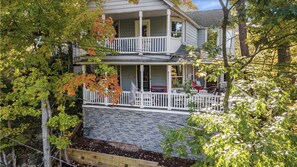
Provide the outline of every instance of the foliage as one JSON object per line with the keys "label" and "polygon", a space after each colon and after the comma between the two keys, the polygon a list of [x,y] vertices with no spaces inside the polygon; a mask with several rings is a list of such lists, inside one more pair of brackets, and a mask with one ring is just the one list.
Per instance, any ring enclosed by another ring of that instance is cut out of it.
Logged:
{"label": "foliage", "polygon": [[64,85],[59,88],[59,92],[62,93],[66,92],[71,96],[75,96],[75,90],[77,90],[79,86],[83,86],[84,85],[92,91],[98,91],[99,95],[101,96],[105,96],[112,97],[111,99],[113,103],[117,103],[122,92],[121,88],[118,84],[118,76],[116,75],[108,76],[104,75],[100,77],[95,76],[97,75],[91,74],[87,74],[85,75],[77,75],[72,78]]}
{"label": "foliage", "polygon": [[216,28],[209,28],[207,31],[207,42],[202,45],[202,50],[207,51],[208,53],[208,57],[211,58],[215,58],[220,51],[221,51],[221,47],[219,46],[217,46],[217,40],[218,34],[217,30],[214,29]]}
{"label": "foliage", "polygon": [[70,137],[71,133],[69,132],[70,128],[74,128],[80,121],[77,115],[69,115],[64,112],[65,108],[62,106],[58,107],[60,108],[61,112],[57,115],[51,118],[48,122],[48,126],[49,126],[54,130],[59,131],[60,135],[58,136],[54,135],[50,135],[50,142],[56,145],[58,149],[66,149],[70,145],[70,141],[67,139]]}
{"label": "foliage", "polygon": [[[168,129],[163,131],[166,138],[162,144],[165,152],[169,157],[174,151],[181,156],[195,155],[198,159],[194,166],[297,166],[296,152],[297,144],[297,134],[296,127],[297,123],[296,92],[297,90],[294,78],[296,78],[296,63],[289,61],[284,65],[277,64],[276,51],[284,44],[289,43],[288,47],[291,52],[292,60],[296,60],[296,51],[294,47],[296,43],[296,1],[279,1],[275,0],[257,1],[250,0],[246,10],[248,11],[245,19],[250,22],[247,27],[248,33],[248,38],[244,42],[248,44],[250,48],[247,58],[236,55],[236,57],[229,57],[223,53],[223,61],[216,56],[216,52],[221,51],[213,49],[217,47],[215,42],[211,43],[211,41],[204,45],[206,51],[215,58],[211,65],[203,65],[199,60],[199,56],[194,57],[194,65],[199,67],[199,75],[207,72],[207,78],[214,81],[220,75],[224,73],[228,74],[230,78],[226,81],[233,84],[227,88],[231,91],[225,97],[230,95],[230,100],[225,101],[231,104],[226,111],[215,111],[209,110],[205,112],[197,112],[192,104],[192,112],[187,121],[187,125],[177,130],[172,130]],[[233,21],[238,22],[239,20],[228,18],[229,14],[234,14],[233,9],[237,1],[225,1],[219,0],[223,6],[224,12],[223,29],[233,25]],[[225,52],[224,43],[221,52]]]}
{"label": "foliage", "polygon": [[[0,112],[1,118],[0,122],[1,126],[0,130],[1,134],[1,147],[8,148],[9,144],[3,136],[19,139],[24,138],[25,129],[35,121],[28,122],[31,124],[24,124],[24,118],[32,119],[41,115],[40,108],[40,101],[48,99],[51,103],[50,107],[55,116],[50,121],[49,125],[64,133],[59,136],[51,136],[51,141],[60,148],[65,148],[69,143],[67,130],[79,122],[76,116],[67,115],[66,110],[61,112],[61,108],[67,108],[73,106],[73,102],[76,100],[75,91],[85,83],[91,88],[100,91],[105,95],[111,95],[116,102],[121,91],[118,86],[116,77],[107,75],[102,77],[79,75],[79,76],[66,72],[68,59],[70,52],[65,51],[65,47],[69,50],[71,42],[79,43],[80,47],[86,50],[92,57],[91,61],[101,63],[99,57],[103,56],[111,51],[101,45],[106,39],[113,40],[115,32],[112,26],[113,22],[111,18],[104,19],[98,18],[99,10],[89,11],[87,1],[83,0],[47,1],[37,1],[32,0],[24,1],[12,0],[14,1],[1,1],[1,21],[0,25],[1,29],[0,68],[1,103]],[[105,69],[112,70],[108,65],[100,65]],[[101,0],[94,1],[101,5]],[[64,94],[64,91],[71,95]],[[8,123],[12,124],[9,128]],[[106,92],[107,88],[111,90]]]}
{"label": "foliage", "polygon": [[[290,101],[288,94],[274,81],[266,77],[255,78],[251,77],[249,81],[243,80],[239,80],[236,84],[238,95],[234,100],[234,104],[229,113],[214,112],[210,111],[206,113],[192,113],[187,122],[188,126],[175,131],[165,131],[164,133],[167,137],[163,144],[165,146],[164,151],[168,154],[175,150],[176,145],[178,145],[177,151],[182,157],[188,154],[185,144],[191,148],[191,154],[199,155],[203,158],[195,165],[220,166],[297,166],[297,161],[296,157],[297,137],[296,129],[297,119],[297,109],[288,107],[286,102]],[[242,90],[249,91],[243,93]]]}
{"label": "foliage", "polygon": [[170,0],[175,4],[181,9],[185,11],[193,10],[197,10],[198,9],[196,5],[194,4],[192,0]]}

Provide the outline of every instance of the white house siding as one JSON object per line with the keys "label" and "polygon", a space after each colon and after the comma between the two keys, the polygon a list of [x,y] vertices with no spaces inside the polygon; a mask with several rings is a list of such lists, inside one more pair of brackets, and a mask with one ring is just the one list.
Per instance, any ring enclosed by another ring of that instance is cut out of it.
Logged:
{"label": "white house siding", "polygon": [[207,39],[206,40],[207,34],[207,29],[199,29],[198,32],[198,48],[201,48],[202,44],[204,44],[205,43]]}
{"label": "white house siding", "polygon": [[[139,0],[139,2],[138,4],[134,4],[128,3],[128,0],[106,0],[105,4],[104,5],[104,13],[108,14],[109,13],[124,13],[142,11],[147,11],[158,10],[167,9],[170,7],[161,0]],[[95,8],[95,5],[90,5],[90,8]]]}
{"label": "white house siding", "polygon": [[134,65],[122,65],[121,68],[121,73],[122,85],[121,85],[123,90],[126,91],[130,91],[131,81],[133,81],[135,85],[137,83],[136,78],[136,66]]}
{"label": "white house siding", "polygon": [[166,86],[167,84],[167,72],[165,64],[164,66],[158,66],[152,65],[151,68],[151,86]]}
{"label": "white house siding", "polygon": [[192,45],[196,47],[197,47],[197,41],[198,43],[197,36],[198,38],[197,29],[192,24],[186,21],[186,44],[188,45]]}

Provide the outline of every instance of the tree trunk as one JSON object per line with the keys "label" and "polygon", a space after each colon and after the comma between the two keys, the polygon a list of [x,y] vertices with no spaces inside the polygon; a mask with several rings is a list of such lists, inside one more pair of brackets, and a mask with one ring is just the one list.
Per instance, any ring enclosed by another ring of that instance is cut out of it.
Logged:
{"label": "tree trunk", "polygon": [[[11,148],[12,162],[12,166],[14,167],[18,166],[15,164],[17,163],[16,160],[16,156],[14,147]],[[12,123],[9,119],[7,122],[8,128],[12,129]]]}
{"label": "tree trunk", "polygon": [[290,52],[289,43],[287,42],[285,43],[284,43],[281,45],[279,47],[277,51],[278,55],[278,65],[285,65],[291,62],[291,56]]}
{"label": "tree trunk", "polygon": [[62,167],[62,160],[61,162],[62,158],[62,150],[60,150],[59,153],[59,158],[60,162],[59,160],[60,167]]}
{"label": "tree trunk", "polygon": [[8,165],[6,154],[4,151],[1,151],[3,159],[3,162],[5,166],[9,166]]}
{"label": "tree trunk", "polygon": [[42,130],[43,148],[44,159],[43,157],[44,165],[44,167],[51,167],[51,158],[50,154],[51,154],[49,138],[49,129],[47,125],[47,123],[49,119],[51,114],[48,108],[50,108],[49,104],[48,99],[44,100],[41,100],[42,119]]}
{"label": "tree trunk", "polygon": [[291,67],[289,66],[292,60],[290,50],[290,46],[289,48],[290,43],[288,42],[286,42],[279,46],[279,47],[277,51],[278,61],[278,75],[282,75],[286,77],[291,79],[291,83],[294,84],[295,84],[296,80],[296,77],[291,73],[285,72],[283,71],[288,71],[287,68],[287,67]]}
{"label": "tree trunk", "polygon": [[64,156],[67,163],[70,163],[69,158],[67,153],[67,149],[62,150],[64,151]]}
{"label": "tree trunk", "polygon": [[236,5],[236,10],[238,14],[238,20],[239,38],[240,46],[241,56],[245,57],[249,57],[250,56],[249,51],[249,47],[246,43],[247,36],[246,23],[246,13],[245,4],[245,0],[238,0],[237,4]]}
{"label": "tree trunk", "polygon": [[[227,71],[226,73],[227,85],[225,95],[223,102],[223,106],[224,112],[227,112],[229,109],[229,98],[232,87],[231,81],[232,83],[232,81],[230,73],[230,67],[228,61],[226,45],[226,41],[227,37],[226,37],[228,21],[229,17],[229,10],[225,7],[223,7],[223,13],[224,15],[222,29],[222,50],[224,66],[225,67]],[[224,3],[220,0],[221,2],[222,5]]]}
{"label": "tree trunk", "polygon": [[72,42],[68,42],[68,72],[73,73],[73,46]]}

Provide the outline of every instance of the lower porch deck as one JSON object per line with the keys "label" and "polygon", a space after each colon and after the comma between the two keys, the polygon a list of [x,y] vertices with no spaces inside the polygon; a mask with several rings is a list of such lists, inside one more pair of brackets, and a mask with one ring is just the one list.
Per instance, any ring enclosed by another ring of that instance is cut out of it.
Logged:
{"label": "lower porch deck", "polygon": [[[142,92],[137,92],[133,95],[136,98],[131,98],[133,94],[129,91],[123,91],[120,97],[119,102],[114,106],[120,106],[140,108],[164,109],[169,110],[182,110],[187,111],[191,109],[195,109],[197,111],[209,110],[222,111],[222,95],[216,95],[208,93],[195,93],[194,95],[190,95],[185,93],[176,93],[146,92],[140,93]],[[109,97],[99,96],[97,92],[94,92],[84,88],[83,93],[84,100],[84,104],[107,105],[113,105]]]}

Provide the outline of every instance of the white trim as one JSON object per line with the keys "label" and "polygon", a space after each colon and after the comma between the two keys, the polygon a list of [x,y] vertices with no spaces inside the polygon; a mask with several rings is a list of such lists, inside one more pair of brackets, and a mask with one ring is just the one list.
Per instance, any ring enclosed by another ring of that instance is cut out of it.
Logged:
{"label": "white trim", "polygon": [[144,80],[144,65],[140,65],[140,72],[141,76],[140,74],[141,79],[140,77],[141,83],[141,99],[140,108],[144,108],[144,100],[143,102],[144,98],[143,94],[144,90],[144,82],[143,84]]}
{"label": "white trim", "polygon": [[91,105],[82,105],[83,108],[98,108],[115,109],[119,109],[124,110],[135,111],[152,112],[162,113],[175,114],[186,115],[190,115],[190,112],[184,111],[170,111],[166,110],[154,109],[137,108],[123,107],[113,107],[107,106]]}
{"label": "white trim", "polygon": [[184,18],[182,21],[182,44],[186,44],[186,21]]}
{"label": "white trim", "polygon": [[120,85],[122,88],[122,65],[118,65],[120,69],[119,68],[120,72]]}
{"label": "white trim", "polygon": [[171,7],[175,6],[174,5],[174,3],[173,3],[169,0],[163,0],[165,3]]}
{"label": "white trim", "polygon": [[169,9],[167,9],[166,22],[166,27],[167,31],[166,29],[167,35],[166,33],[167,39],[167,44],[166,48],[167,46],[166,53],[168,55],[170,55],[170,45],[171,29],[171,23],[172,25],[171,20],[171,10]]}
{"label": "white trim", "polygon": [[135,84],[138,90],[138,65],[135,65],[136,70],[136,74],[135,79],[136,77],[136,83]]}
{"label": "white trim", "polygon": [[[150,31],[151,33],[150,28],[150,19],[146,19],[142,20],[142,26],[147,25],[148,30],[147,33],[147,37],[150,37]],[[140,20],[135,20],[135,37],[136,37],[140,36],[139,31],[139,26],[140,28],[139,21]]]}
{"label": "white trim", "polygon": [[197,28],[202,28],[204,27],[198,24],[191,18],[185,13],[178,8],[178,7],[175,6],[170,8],[174,10],[174,11],[179,13],[180,15],[188,20],[189,20],[189,22],[195,26]]}
{"label": "white trim", "polygon": [[[184,26],[185,27],[183,19],[176,17],[171,17],[170,24],[170,36],[171,38],[180,39],[182,42],[183,38],[183,34],[184,32],[182,31],[186,31],[185,30]],[[181,37],[173,37],[171,36],[172,30],[172,22],[181,22],[182,24],[182,30]]]}
{"label": "white trim", "polygon": [[171,110],[172,106],[171,105],[172,101],[171,103],[171,96],[172,82],[172,75],[171,73],[172,67],[171,65],[167,65],[167,72],[168,84],[167,88],[168,98],[168,110]]}
{"label": "white trim", "polygon": [[82,66],[82,73],[85,74],[86,74],[86,65],[82,65],[81,68]]}
{"label": "white trim", "polygon": [[185,64],[182,64],[182,84],[184,85],[186,82],[186,69]]}
{"label": "white trim", "polygon": [[149,90],[151,93],[151,88],[152,84],[151,83],[152,79],[150,78],[152,78],[151,73],[151,65],[149,65]]}

